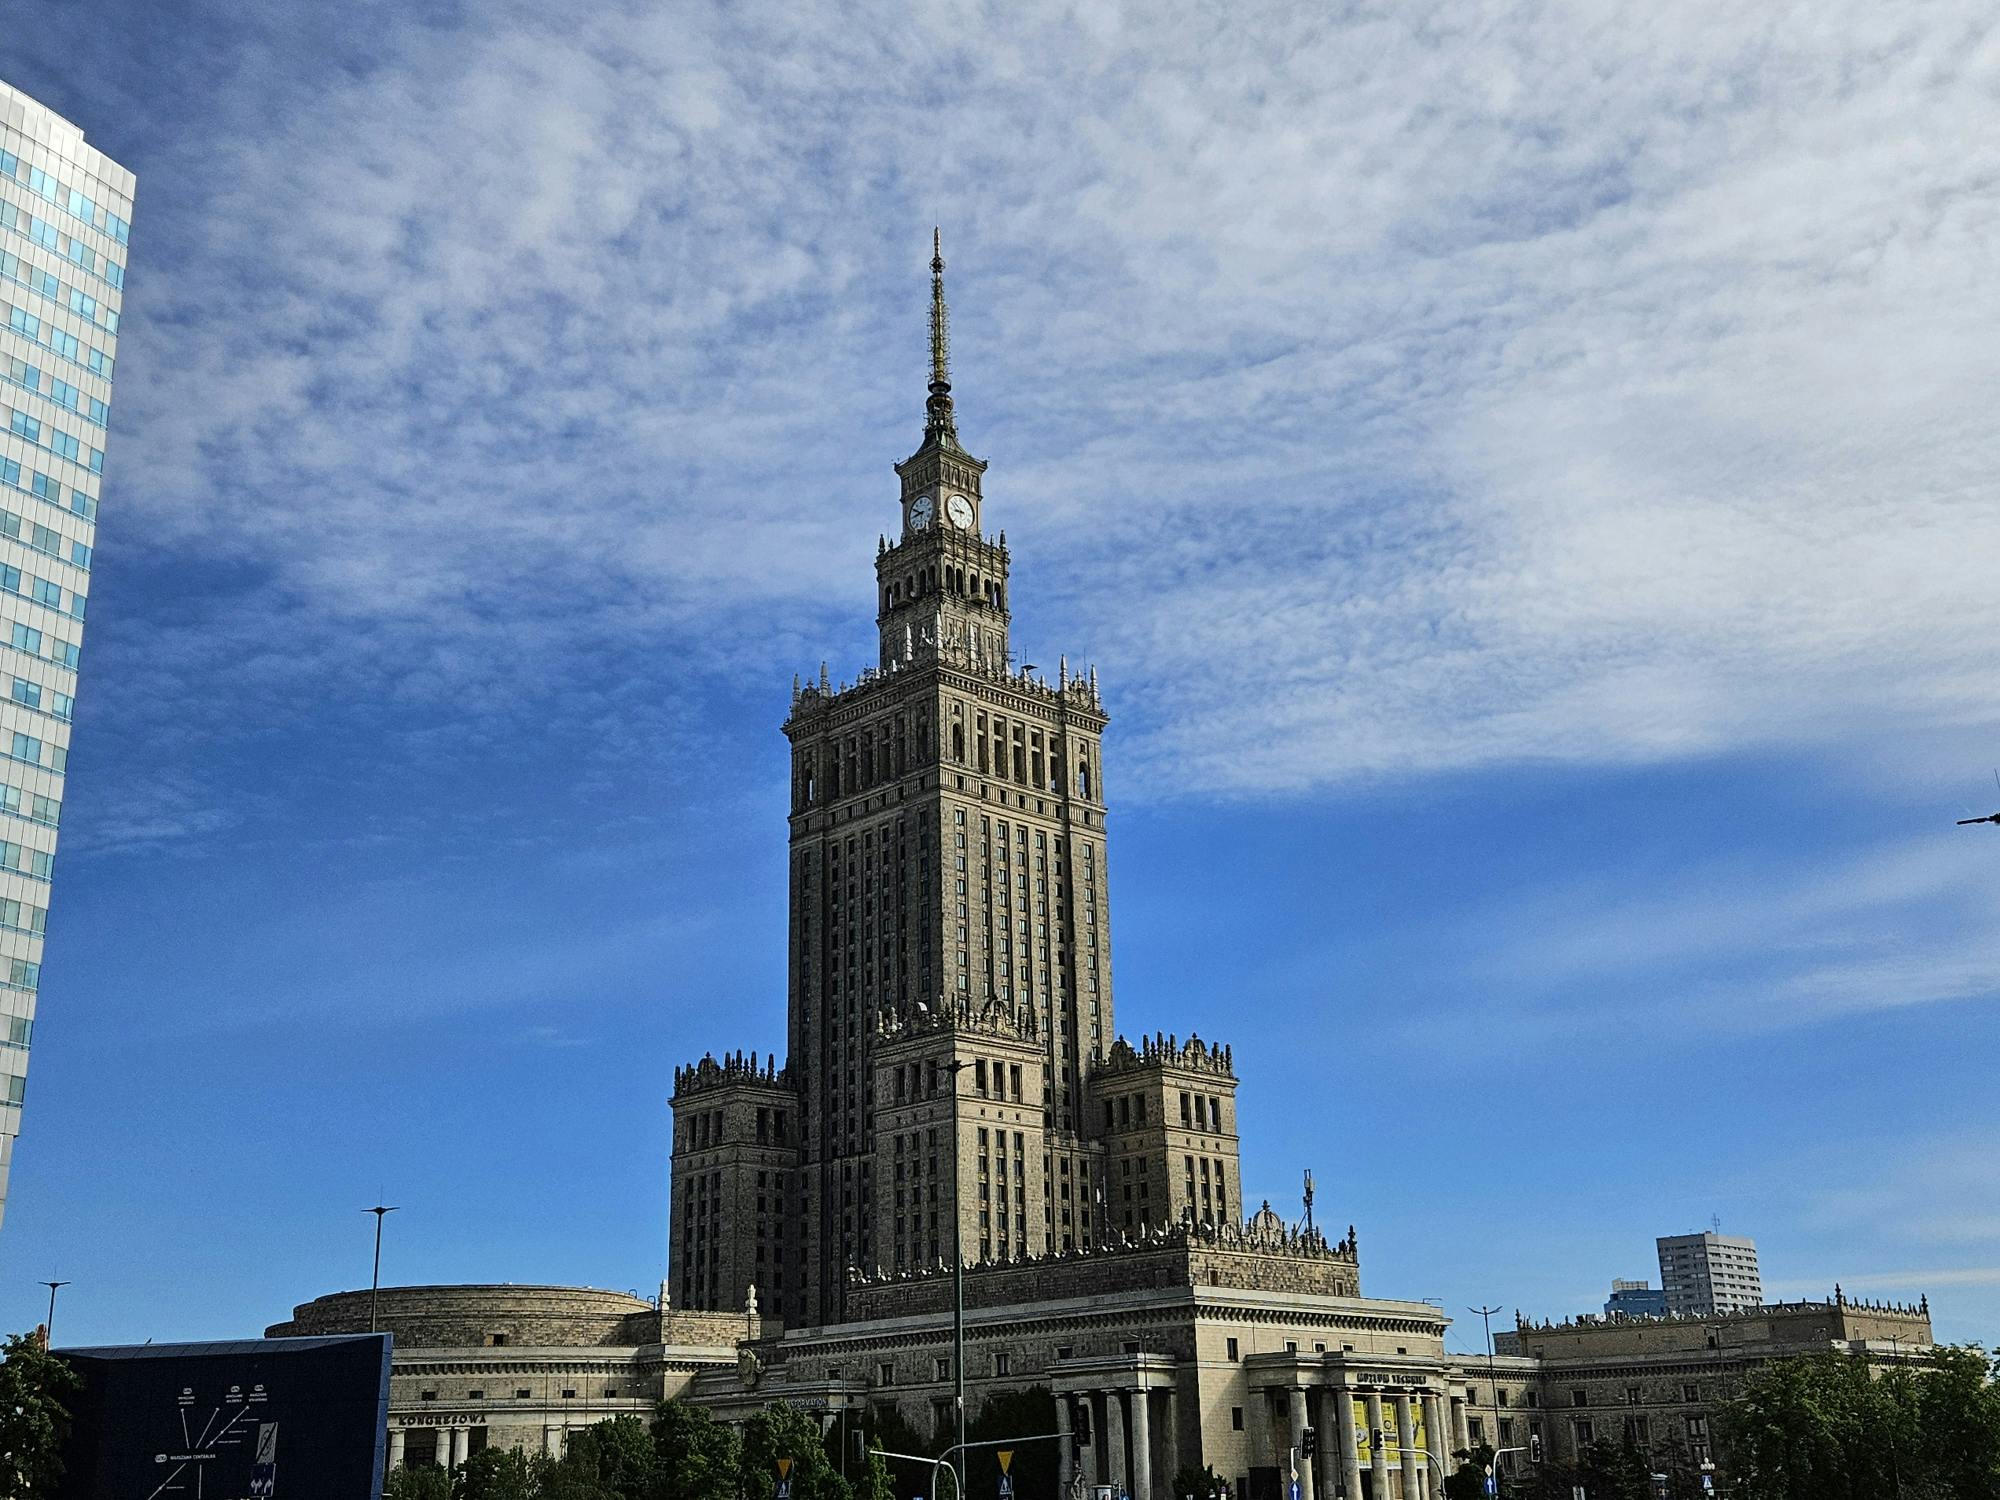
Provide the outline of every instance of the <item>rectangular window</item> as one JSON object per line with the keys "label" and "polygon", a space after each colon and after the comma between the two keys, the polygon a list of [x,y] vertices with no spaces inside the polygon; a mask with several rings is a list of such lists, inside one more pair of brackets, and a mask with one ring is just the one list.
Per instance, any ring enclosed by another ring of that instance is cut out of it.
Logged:
{"label": "rectangular window", "polygon": [[1240,1353],[1239,1340],[1235,1337],[1229,1337],[1226,1341],[1226,1356],[1229,1361],[1236,1362],[1240,1360]]}

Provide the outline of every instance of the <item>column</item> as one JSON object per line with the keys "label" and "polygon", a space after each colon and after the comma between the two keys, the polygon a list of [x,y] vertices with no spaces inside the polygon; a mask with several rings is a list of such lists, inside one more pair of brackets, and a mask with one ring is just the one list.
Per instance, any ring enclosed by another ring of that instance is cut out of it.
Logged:
{"label": "column", "polygon": [[[1298,1451],[1303,1448],[1303,1433],[1307,1423],[1306,1391],[1301,1387],[1295,1386],[1287,1391],[1290,1422],[1290,1445],[1297,1458],[1301,1494],[1308,1496],[1312,1493],[1309,1477],[1309,1464]],[[1288,1455],[1280,1455],[1281,1481],[1288,1485],[1292,1476],[1287,1464]]]}
{"label": "column", "polygon": [[436,1431],[435,1463],[441,1468],[449,1472],[452,1460],[452,1437],[453,1429],[447,1426],[440,1426]]}
{"label": "column", "polygon": [[1397,1437],[1401,1460],[1403,1500],[1420,1500],[1419,1459],[1415,1450],[1415,1435],[1412,1397],[1405,1391],[1398,1391],[1394,1396]]}
{"label": "column", "polygon": [[1433,1491],[1441,1494],[1443,1479],[1450,1473],[1452,1462],[1443,1417],[1443,1402],[1437,1394],[1426,1392],[1422,1398],[1425,1427],[1425,1445],[1432,1461],[1427,1465]]}
{"label": "column", "polygon": [[1177,1397],[1177,1390],[1173,1385],[1162,1389],[1164,1408],[1164,1450],[1167,1460],[1166,1465],[1168,1482],[1181,1466],[1181,1438]]}
{"label": "column", "polygon": [[1105,1442],[1106,1472],[1104,1482],[1110,1485],[1116,1493],[1126,1489],[1127,1479],[1125,1444],[1125,1424],[1123,1408],[1123,1392],[1114,1389],[1105,1391]]}
{"label": "column", "polygon": [[1386,1435],[1384,1431],[1384,1412],[1381,1394],[1371,1390],[1365,1397],[1366,1420],[1370,1435],[1372,1486],[1373,1500],[1389,1500],[1389,1489]]}
{"label": "column", "polygon": [[453,1427],[452,1432],[452,1466],[454,1470],[463,1466],[469,1456],[470,1427]]}
{"label": "column", "polygon": [[1308,1500],[1336,1500],[1339,1468],[1337,1438],[1331,1418],[1336,1409],[1332,1391],[1321,1388],[1308,1392],[1309,1420],[1316,1430],[1319,1455],[1313,1464],[1315,1488],[1307,1492]]}
{"label": "column", "polygon": [[1149,1393],[1143,1386],[1130,1394],[1131,1412],[1132,1472],[1132,1493],[1135,1500],[1154,1500],[1151,1470],[1150,1426],[1148,1409]]}
{"label": "column", "polygon": [[390,1430],[388,1436],[389,1441],[388,1466],[391,1470],[403,1467],[404,1461],[406,1434],[402,1428],[396,1427]]}
{"label": "column", "polygon": [[1466,1407],[1462,1398],[1452,1397],[1450,1401],[1450,1414],[1453,1451],[1469,1450],[1471,1446],[1466,1417]]}
{"label": "column", "polygon": [[1058,1496],[1063,1500],[1069,1500],[1073,1478],[1073,1454],[1071,1405],[1072,1397],[1059,1394],[1055,1401],[1057,1428],[1059,1434],[1058,1465]]}
{"label": "column", "polygon": [[561,1457],[562,1443],[560,1435],[560,1429],[552,1423],[545,1423],[544,1438],[544,1452],[551,1457]]}
{"label": "column", "polygon": [[1336,1409],[1335,1429],[1346,1500],[1361,1500],[1362,1493],[1358,1446],[1353,1415],[1353,1395],[1346,1387],[1337,1387],[1328,1392]]}

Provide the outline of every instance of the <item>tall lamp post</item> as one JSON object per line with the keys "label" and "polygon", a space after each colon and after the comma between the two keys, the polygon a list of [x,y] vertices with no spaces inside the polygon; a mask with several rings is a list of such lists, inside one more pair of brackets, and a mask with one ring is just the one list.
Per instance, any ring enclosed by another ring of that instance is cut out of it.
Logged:
{"label": "tall lamp post", "polygon": [[71,1283],[67,1281],[50,1280],[39,1284],[47,1286],[50,1290],[49,1308],[47,1320],[44,1326],[47,1343],[45,1347],[53,1347],[53,1320],[58,1289]]}
{"label": "tall lamp post", "polygon": [[955,1500],[963,1500],[963,1465],[965,1460],[966,1422],[964,1324],[964,1292],[962,1238],[963,1209],[960,1164],[958,1075],[970,1065],[963,1059],[954,1058],[944,1065],[951,1079],[951,1137],[953,1188],[952,1201],[952,1236],[954,1307],[953,1326],[953,1367],[958,1457],[954,1470]]}
{"label": "tall lamp post", "polygon": [[1489,1319],[1493,1313],[1500,1311],[1499,1307],[1481,1307],[1467,1308],[1471,1312],[1481,1316],[1485,1332],[1487,1347],[1487,1369],[1494,1424],[1492,1446],[1494,1450],[1494,1480],[1496,1496],[1499,1491],[1499,1456],[1500,1442],[1498,1389],[1495,1369],[1494,1348]]}
{"label": "tall lamp post", "polygon": [[370,1319],[370,1333],[378,1331],[377,1312],[383,1221],[387,1213],[397,1211],[397,1207],[378,1205],[362,1211],[370,1212],[376,1218],[373,1273],[371,1284]]}

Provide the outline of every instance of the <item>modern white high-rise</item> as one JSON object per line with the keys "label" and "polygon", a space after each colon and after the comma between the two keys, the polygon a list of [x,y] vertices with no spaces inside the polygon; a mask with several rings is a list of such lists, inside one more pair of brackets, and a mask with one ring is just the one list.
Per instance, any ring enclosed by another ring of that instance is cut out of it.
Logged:
{"label": "modern white high-rise", "polygon": [[1716,1232],[1660,1237],[1655,1241],[1668,1312],[1707,1315],[1763,1305],[1764,1297],[1754,1239],[1725,1236]]}
{"label": "modern white high-rise", "polygon": [[14,1141],[20,1130],[88,593],[135,179],[132,173],[87,145],[81,129],[0,81],[0,411],[0,1214],[4,1214]]}

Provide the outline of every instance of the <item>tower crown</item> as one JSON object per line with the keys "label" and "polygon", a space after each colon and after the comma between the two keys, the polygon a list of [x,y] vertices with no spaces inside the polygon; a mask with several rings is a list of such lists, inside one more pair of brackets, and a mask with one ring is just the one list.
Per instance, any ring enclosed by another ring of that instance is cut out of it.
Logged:
{"label": "tower crown", "polygon": [[930,265],[932,276],[932,293],[929,320],[930,362],[929,395],[926,404],[926,425],[920,451],[936,447],[963,454],[956,431],[949,372],[949,318],[943,283],[945,263],[941,253],[941,231],[934,226],[934,252]]}

